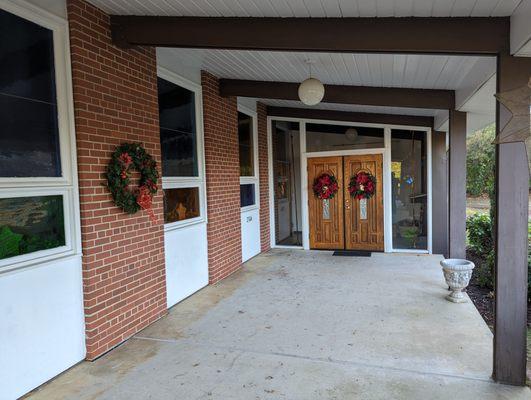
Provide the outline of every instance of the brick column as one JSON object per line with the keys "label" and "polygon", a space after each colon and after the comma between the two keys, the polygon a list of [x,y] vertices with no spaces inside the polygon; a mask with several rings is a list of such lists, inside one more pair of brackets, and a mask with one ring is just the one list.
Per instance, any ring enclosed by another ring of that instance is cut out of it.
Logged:
{"label": "brick column", "polygon": [[258,102],[257,104],[258,145],[259,171],[260,201],[260,228],[261,250],[263,252],[269,250],[271,246],[270,241],[270,225],[269,190],[269,172],[268,149],[267,120],[267,106],[262,103]]}
{"label": "brick column", "polygon": [[166,310],[162,191],[154,198],[153,208],[159,222],[153,224],[143,210],[131,216],[125,214],[112,203],[110,193],[104,186],[106,181],[103,174],[115,147],[124,142],[141,142],[160,165],[161,154],[159,134],[155,48],[138,47],[130,50],[122,50],[112,45],[109,16],[83,0],[68,0],[67,4],[69,20],[79,180],[83,257],[83,273],[87,358],[93,359],[109,350],[162,316]]}
{"label": "brick column", "polygon": [[237,104],[237,99],[233,97],[224,98],[219,95],[219,80],[210,73],[202,71],[201,76],[203,95],[203,106],[205,157],[208,213],[207,235],[208,239],[209,282],[214,283],[226,277],[240,268],[242,263],[241,234],[239,158]]}

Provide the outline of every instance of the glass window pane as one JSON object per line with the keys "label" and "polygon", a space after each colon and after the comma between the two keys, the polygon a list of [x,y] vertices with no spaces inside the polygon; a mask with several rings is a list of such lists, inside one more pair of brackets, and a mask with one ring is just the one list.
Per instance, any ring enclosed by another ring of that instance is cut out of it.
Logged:
{"label": "glass window pane", "polygon": [[185,177],[198,176],[197,141],[195,118],[195,93],[158,77],[158,92],[161,146],[162,150],[162,168],[163,176],[180,177]]}
{"label": "glass window pane", "polygon": [[393,242],[393,249],[408,249],[427,250],[427,163],[426,132],[399,130],[392,130],[391,150],[392,198]]}
{"label": "glass window pane", "polygon": [[348,150],[357,149],[380,148],[384,148],[384,130],[381,128],[357,127],[350,126],[323,124],[306,124],[306,152]]}
{"label": "glass window pane", "polygon": [[253,132],[252,131],[252,118],[244,113],[238,112],[238,125],[239,147],[240,172],[240,176],[254,176]]}
{"label": "glass window pane", "polygon": [[241,186],[240,184],[240,189],[241,207],[243,207],[250,206],[255,204],[255,184],[242,184]]}
{"label": "glass window pane", "polygon": [[0,118],[2,125],[0,132],[0,177],[57,177],[61,175],[56,97],[53,43],[53,34],[50,30],[0,9],[0,94]]}
{"label": "glass window pane", "polygon": [[60,195],[47,196],[7,198],[0,199],[0,259],[3,259],[42,250],[65,246],[63,199]]}
{"label": "glass window pane", "polygon": [[301,185],[300,132],[299,123],[273,120],[272,125],[272,141],[273,163],[272,167],[274,196],[274,204],[273,208],[275,220],[274,226],[276,245],[298,246],[302,245]]}
{"label": "glass window pane", "polygon": [[164,189],[164,215],[165,223],[170,223],[198,217],[200,216],[199,188],[195,187],[190,188],[182,188]]}

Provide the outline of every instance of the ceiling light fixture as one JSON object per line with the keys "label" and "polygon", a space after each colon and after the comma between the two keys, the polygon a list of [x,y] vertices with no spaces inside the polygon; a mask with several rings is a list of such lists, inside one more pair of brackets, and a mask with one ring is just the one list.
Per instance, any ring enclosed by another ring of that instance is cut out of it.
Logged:
{"label": "ceiling light fixture", "polygon": [[325,91],[324,86],[321,81],[315,78],[312,78],[311,70],[312,62],[310,59],[305,62],[309,65],[309,78],[303,81],[299,86],[298,90],[299,100],[306,105],[312,106],[320,103],[324,96]]}

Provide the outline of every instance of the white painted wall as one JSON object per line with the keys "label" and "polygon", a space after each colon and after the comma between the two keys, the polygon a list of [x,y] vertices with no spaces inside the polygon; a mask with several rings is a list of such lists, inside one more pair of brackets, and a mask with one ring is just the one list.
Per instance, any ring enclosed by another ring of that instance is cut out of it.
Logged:
{"label": "white painted wall", "polygon": [[195,106],[197,135],[198,177],[163,177],[163,188],[198,187],[200,195],[200,217],[193,220],[186,220],[165,225],[165,258],[167,301],[168,308],[174,305],[202,288],[208,284],[207,210],[204,155],[202,90],[201,88],[200,67],[185,64],[173,55],[170,49],[157,48],[158,76],[194,92],[196,101]]}
{"label": "white painted wall", "polygon": [[531,0],[522,0],[511,17],[511,30],[510,34],[511,54],[514,54],[518,56],[524,56],[531,57]]}
{"label": "white painted wall", "polygon": [[170,71],[199,85],[201,84],[201,64],[196,62],[191,58],[184,59],[180,57],[170,48],[156,48],[157,66],[162,67]]}
{"label": "white painted wall", "polygon": [[165,264],[166,272],[167,304],[168,308],[174,305],[208,284],[208,261],[207,236],[206,223],[201,223],[170,230],[165,232]]}
{"label": "white painted wall", "polygon": [[260,253],[260,234],[259,213],[259,209],[257,208],[250,210],[241,212],[241,226],[242,248],[242,261],[244,262]]}
{"label": "white painted wall", "polygon": [[74,256],[31,267],[23,268],[0,275],[0,399],[5,400],[15,399],[45,382],[85,358],[84,322],[81,266],[81,256]]}
{"label": "white painted wall", "polygon": [[[65,0],[24,0],[48,12],[64,19],[67,19],[67,9]],[[23,2],[19,0],[15,1]]]}
{"label": "white painted wall", "polygon": [[[65,0],[0,0],[1,8],[53,30],[61,151],[61,161],[64,179],[49,184],[54,178],[41,178],[38,184],[42,189],[53,192],[55,186],[65,193],[65,226],[67,249],[62,253],[52,254],[45,259],[28,256],[25,262],[6,266],[0,273],[0,399],[14,400],[47,381],[85,358],[85,334],[83,300],[81,250],[75,141],[68,34],[68,24],[66,20]],[[9,192],[20,196],[19,183],[14,179],[0,183],[2,193],[9,197]]]}

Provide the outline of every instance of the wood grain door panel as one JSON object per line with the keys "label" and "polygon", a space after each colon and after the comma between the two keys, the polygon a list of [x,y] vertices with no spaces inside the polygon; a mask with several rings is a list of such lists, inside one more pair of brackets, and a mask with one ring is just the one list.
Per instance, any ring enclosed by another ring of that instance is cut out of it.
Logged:
{"label": "wood grain door panel", "polygon": [[[343,157],[320,157],[318,158],[309,158],[307,162],[308,170],[309,227],[310,229],[310,247],[313,249],[344,249],[344,193],[342,189],[343,183]],[[323,173],[328,173],[335,176],[339,184],[339,189],[335,197],[329,200],[329,219],[325,219],[323,215],[323,200],[318,199],[314,194],[312,187],[315,179]]]}
{"label": "wood grain door panel", "polygon": [[[371,155],[349,156],[344,156],[344,182],[343,189],[345,201],[345,248],[349,250],[363,250],[384,251],[384,245],[383,182],[383,158],[381,154],[369,154]],[[360,201],[352,197],[348,191],[349,179],[360,171],[368,172],[375,176],[377,180],[376,191],[375,195],[371,198],[367,200],[367,219],[360,219]]]}

